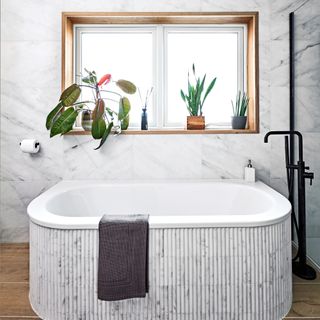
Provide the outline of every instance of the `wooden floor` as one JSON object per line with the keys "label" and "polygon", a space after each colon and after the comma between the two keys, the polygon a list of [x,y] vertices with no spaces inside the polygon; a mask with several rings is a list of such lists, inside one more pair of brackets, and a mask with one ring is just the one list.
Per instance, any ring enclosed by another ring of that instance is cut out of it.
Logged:
{"label": "wooden floor", "polygon": [[[31,309],[28,298],[28,288],[29,270],[28,266],[29,252],[28,244],[0,244],[0,320],[6,319],[9,320],[39,319]],[[317,279],[313,281],[305,281],[295,277],[293,279],[293,304],[291,310],[285,319],[320,319],[320,275],[319,273]]]}

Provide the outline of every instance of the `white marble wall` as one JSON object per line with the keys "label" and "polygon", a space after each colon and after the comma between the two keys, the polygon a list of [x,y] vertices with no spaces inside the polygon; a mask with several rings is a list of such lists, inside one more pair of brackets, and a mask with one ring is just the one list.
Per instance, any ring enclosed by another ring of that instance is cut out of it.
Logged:
{"label": "white marble wall", "polygon": [[[177,178],[181,179],[198,178],[242,178],[243,167],[249,157],[257,168],[257,177],[285,193],[282,140],[274,139],[267,145],[263,143],[263,134],[270,129],[288,129],[288,13],[303,4],[307,0],[282,0],[278,1],[258,0],[204,0],[176,1],[119,0],[115,1],[97,0],[3,0],[1,4],[1,56],[2,60],[1,81],[1,241],[28,241],[28,228],[26,210],[27,203],[42,191],[61,179],[140,179]],[[88,141],[89,137],[68,137],[49,139],[44,126],[45,115],[55,104],[60,88],[60,23],[61,11],[260,11],[260,122],[261,134],[250,135],[156,136],[122,136],[112,139],[99,151],[93,151],[94,143]],[[19,140],[33,136],[40,140],[42,148],[40,154],[33,156],[22,154],[18,147]],[[318,127],[312,114],[317,109],[308,110],[307,126]],[[315,141],[310,135],[311,144]],[[314,153],[310,158],[317,159]],[[315,101],[318,97],[309,97]]]}
{"label": "white marble wall", "polygon": [[320,265],[320,168],[320,71],[320,4],[318,0],[310,0],[298,8],[295,13],[295,29],[296,39],[295,43],[296,51],[296,99],[297,117],[296,121],[297,129],[303,132],[305,139],[305,150],[306,158],[312,169],[315,173],[315,178],[313,187],[307,187],[308,192],[307,197],[307,211],[308,215],[307,224],[308,231],[307,238],[308,251],[311,257]]}

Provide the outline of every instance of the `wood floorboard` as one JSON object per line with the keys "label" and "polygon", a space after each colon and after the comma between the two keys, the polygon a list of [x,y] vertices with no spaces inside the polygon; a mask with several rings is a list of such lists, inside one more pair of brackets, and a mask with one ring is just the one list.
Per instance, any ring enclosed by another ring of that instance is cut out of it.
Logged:
{"label": "wood floorboard", "polygon": [[[0,320],[6,320],[41,319],[36,316],[32,310],[28,299],[29,283],[28,285],[29,273],[29,248],[28,244],[0,244]],[[303,319],[314,320],[320,320],[320,273],[318,273],[316,280],[312,281],[303,280],[293,275],[293,301],[292,308],[284,320],[299,320]]]}
{"label": "wood floorboard", "polygon": [[0,302],[1,300],[0,309],[0,316],[17,316],[15,317],[22,316],[36,316],[36,315],[31,308],[28,297],[29,291],[29,287],[28,283],[0,283]]}

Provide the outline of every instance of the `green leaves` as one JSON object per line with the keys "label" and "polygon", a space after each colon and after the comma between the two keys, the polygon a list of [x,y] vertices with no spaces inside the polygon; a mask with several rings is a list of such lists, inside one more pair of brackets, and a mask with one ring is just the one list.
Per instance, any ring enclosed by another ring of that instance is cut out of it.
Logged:
{"label": "green leaves", "polygon": [[233,115],[236,116],[246,116],[247,109],[249,102],[250,99],[249,98],[244,91],[243,94],[240,90],[237,95],[235,105],[234,105],[233,101],[231,101],[233,110]]}
{"label": "green leaves", "polygon": [[53,123],[62,109],[63,107],[62,103],[60,101],[57,106],[49,113],[46,119],[46,126],[47,130],[51,129]]}
{"label": "green leaves", "polygon": [[81,91],[80,87],[76,84],[73,84],[63,91],[60,97],[60,101],[64,107],[70,106],[76,102],[80,95]]}
{"label": "green leaves", "polygon": [[189,72],[188,75],[188,94],[187,94],[182,90],[180,90],[180,94],[182,99],[185,103],[187,108],[190,115],[197,116],[202,115],[202,108],[205,101],[215,84],[216,80],[216,78],[213,79],[209,85],[204,95],[203,99],[202,100],[202,96],[206,79],[206,74],[204,75],[202,79],[196,77],[195,65],[193,63],[192,68],[192,72],[194,76],[195,81],[195,85],[192,85],[189,78]]}
{"label": "green leaves", "polygon": [[118,118],[120,121],[122,120],[129,114],[131,107],[129,99],[126,97],[122,97],[119,102],[119,107]]}
{"label": "green leaves", "polygon": [[[98,149],[103,145],[112,130],[114,117],[117,117],[121,124],[123,130],[127,129],[129,125],[129,114],[131,107],[129,99],[121,95],[115,91],[102,90],[101,87],[111,81],[111,74],[105,74],[98,83],[95,71],[89,71],[84,69],[86,73],[82,80],[85,84],[79,84],[74,83],[63,91],[59,99],[59,103],[51,110],[46,119],[46,127],[50,132],[50,138],[60,134],[62,135],[72,130],[75,122],[79,113],[83,113],[82,120],[87,123],[89,129],[94,139],[101,139]],[[121,79],[116,81],[116,85],[124,92],[128,94],[134,94],[136,91],[136,87],[132,82]],[[110,98],[101,95],[105,92],[119,96],[119,108],[118,112],[107,106],[105,102],[106,100],[116,101],[114,97]],[[93,100],[82,101],[78,101],[81,94],[81,87],[90,88],[93,92]],[[94,107],[92,111],[92,104]]]}
{"label": "green leaves", "polygon": [[206,91],[205,95],[203,99],[202,104],[203,105],[207,97],[213,88],[215,84],[217,78],[214,78],[208,87]]}
{"label": "green leaves", "polygon": [[113,122],[111,122],[105,130],[102,136],[99,146],[93,150],[98,150],[105,142],[110,133],[113,126]]}
{"label": "green leaves", "polygon": [[102,138],[104,133],[106,129],[106,124],[104,119],[103,118],[99,118],[94,120],[93,119],[91,133],[93,138],[96,139],[100,139]]}
{"label": "green leaves", "polygon": [[63,112],[61,114],[52,125],[50,133],[50,137],[52,137],[59,134],[64,134],[72,130],[73,126],[74,123],[78,115],[78,111],[73,108],[74,107],[69,107]]}
{"label": "green leaves", "polygon": [[84,69],[87,74],[87,76],[83,77],[82,80],[83,82],[88,84],[91,85],[95,86],[97,83],[97,78],[96,73],[95,71],[91,71],[93,72],[86,70],[88,69]]}
{"label": "green leaves", "polygon": [[134,94],[136,91],[136,87],[132,82],[125,80],[121,79],[117,81],[116,80],[116,85],[123,91],[128,94]]}
{"label": "green leaves", "polygon": [[[46,119],[46,127],[49,131],[51,128],[50,134],[50,138],[58,134],[63,134],[71,130],[76,119],[78,111],[73,108],[69,108],[62,112],[64,107],[68,107],[72,105],[76,102],[80,95],[81,91],[80,87],[76,84],[73,84],[63,91],[60,97],[58,105],[49,113]],[[79,109],[83,106],[79,105]]]}
{"label": "green leaves", "polygon": [[92,116],[93,119],[98,119],[102,117],[105,111],[105,104],[103,100],[102,99],[98,99],[96,102],[95,108],[94,108]]}
{"label": "green leaves", "polygon": [[129,113],[121,122],[121,130],[127,130],[129,126],[129,119],[130,121]]}

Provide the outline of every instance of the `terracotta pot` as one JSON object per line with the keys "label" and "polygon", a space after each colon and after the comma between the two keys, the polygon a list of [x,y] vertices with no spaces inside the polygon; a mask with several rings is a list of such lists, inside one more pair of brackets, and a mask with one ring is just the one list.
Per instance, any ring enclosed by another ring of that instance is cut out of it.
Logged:
{"label": "terracotta pot", "polygon": [[187,116],[187,129],[190,130],[201,130],[205,129],[205,117],[203,116]]}

